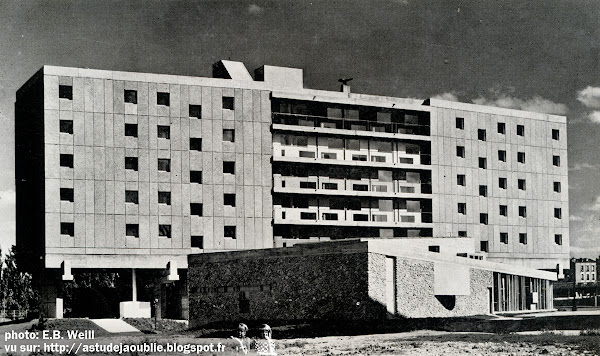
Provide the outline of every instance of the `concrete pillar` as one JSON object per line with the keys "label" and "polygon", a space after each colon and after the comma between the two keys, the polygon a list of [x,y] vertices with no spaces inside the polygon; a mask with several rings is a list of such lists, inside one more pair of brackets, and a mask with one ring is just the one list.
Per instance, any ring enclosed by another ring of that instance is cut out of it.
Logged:
{"label": "concrete pillar", "polygon": [[60,272],[52,270],[46,270],[41,273],[39,284],[40,307],[40,311],[44,316],[46,318],[56,318],[60,319],[63,318],[63,299],[59,297],[59,281],[63,278],[59,278]]}
{"label": "concrete pillar", "polygon": [[137,286],[136,275],[136,271],[134,267],[132,270],[132,301],[137,301]]}

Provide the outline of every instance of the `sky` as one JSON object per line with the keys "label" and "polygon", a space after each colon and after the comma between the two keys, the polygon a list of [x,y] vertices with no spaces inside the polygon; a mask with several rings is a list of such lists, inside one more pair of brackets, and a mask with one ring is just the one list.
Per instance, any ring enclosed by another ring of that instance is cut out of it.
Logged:
{"label": "sky", "polygon": [[14,156],[14,104],[16,90],[43,65],[50,65],[211,77],[211,65],[223,58],[244,62],[250,71],[264,64],[303,68],[305,87],[338,91],[338,78],[353,77],[352,92],[424,99],[430,97],[565,115],[568,122],[570,230],[572,256],[596,257],[600,255],[600,148],[597,143],[600,136],[600,2],[580,0],[465,1],[437,0],[307,1],[303,0],[257,1],[142,0],[126,1],[95,0],[67,1],[1,0],[0,5],[0,128],[0,203],[0,246],[5,252],[14,242],[15,225]]}

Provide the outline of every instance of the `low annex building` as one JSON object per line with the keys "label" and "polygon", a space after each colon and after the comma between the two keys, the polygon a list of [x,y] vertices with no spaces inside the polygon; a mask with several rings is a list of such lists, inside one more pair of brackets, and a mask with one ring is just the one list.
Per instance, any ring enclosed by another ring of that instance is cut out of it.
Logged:
{"label": "low annex building", "polygon": [[556,281],[556,273],[542,271],[482,260],[468,250],[473,244],[470,238],[422,239],[392,239],[388,240],[360,239],[296,245],[292,247],[189,255],[188,263],[188,277],[190,304],[190,326],[195,327],[215,322],[245,320],[285,320],[336,319],[340,320],[385,319],[391,317],[423,318],[428,317],[448,317],[531,310],[552,309],[552,281]]}

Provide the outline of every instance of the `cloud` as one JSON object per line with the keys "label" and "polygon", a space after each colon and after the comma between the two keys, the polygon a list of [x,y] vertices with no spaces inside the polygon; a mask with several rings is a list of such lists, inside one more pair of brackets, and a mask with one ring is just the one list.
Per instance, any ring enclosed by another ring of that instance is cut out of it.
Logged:
{"label": "cloud", "polygon": [[588,87],[578,92],[577,100],[581,102],[585,107],[592,108],[596,109],[600,108],[600,88],[596,87],[588,86]]}
{"label": "cloud", "polygon": [[600,169],[600,165],[591,164],[589,163],[576,163],[571,167],[569,167],[569,171],[576,171],[589,170]]}
{"label": "cloud", "polygon": [[510,96],[505,94],[494,92],[491,99],[481,96],[471,101],[474,103],[481,105],[485,105],[516,109],[551,114],[557,114],[562,115],[567,113],[568,109],[566,105],[561,103],[555,103],[549,100],[536,95],[536,96],[526,100]]}
{"label": "cloud", "polygon": [[587,116],[587,117],[591,122],[596,123],[600,123],[600,111],[591,111]]}
{"label": "cloud", "polygon": [[409,1],[407,0],[395,0],[394,2],[404,5],[408,5],[409,3]]}
{"label": "cloud", "polygon": [[585,218],[582,217],[577,215],[570,215],[569,220],[572,221],[585,221]]}
{"label": "cloud", "polygon": [[440,94],[430,97],[433,99],[443,100],[450,101],[458,102],[459,100],[457,96],[454,92],[447,92]]}
{"label": "cloud", "polygon": [[248,7],[248,13],[255,15],[256,15],[260,14],[264,12],[264,9],[258,5],[254,4],[250,4]]}

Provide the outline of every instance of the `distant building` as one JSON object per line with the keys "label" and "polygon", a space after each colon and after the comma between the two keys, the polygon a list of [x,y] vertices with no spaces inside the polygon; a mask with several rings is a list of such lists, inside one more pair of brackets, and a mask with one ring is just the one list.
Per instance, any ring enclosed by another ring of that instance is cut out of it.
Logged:
{"label": "distant building", "polygon": [[580,284],[584,284],[597,283],[597,260],[594,260],[586,258],[580,258],[576,259],[571,259],[570,268],[572,275],[575,279],[575,283]]}

